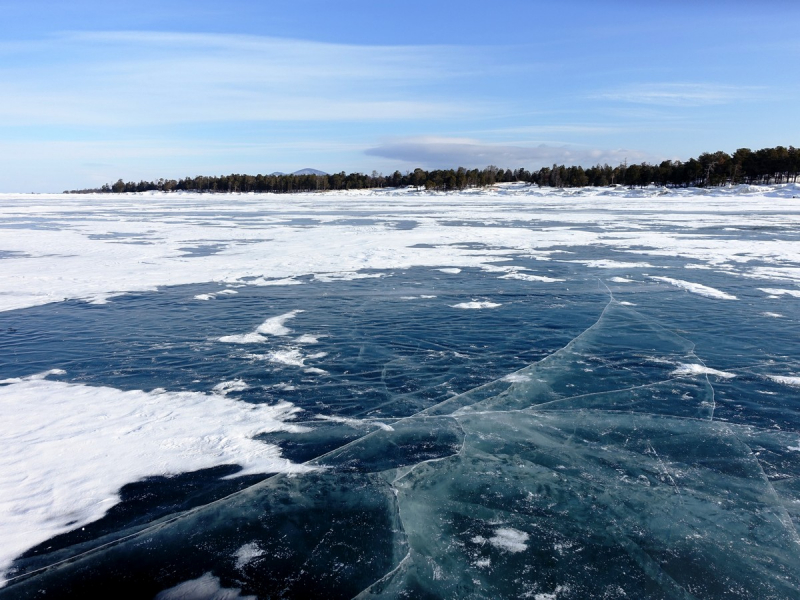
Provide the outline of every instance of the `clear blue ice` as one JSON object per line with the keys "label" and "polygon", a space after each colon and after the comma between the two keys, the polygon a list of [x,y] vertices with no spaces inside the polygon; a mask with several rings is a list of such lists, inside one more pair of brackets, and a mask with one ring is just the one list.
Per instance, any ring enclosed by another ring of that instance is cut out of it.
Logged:
{"label": "clear blue ice", "polygon": [[[738,301],[712,299],[648,279],[639,270],[591,269],[576,263],[549,262],[547,274],[566,281],[534,284],[470,268],[457,275],[421,268],[383,272],[380,278],[279,287],[244,287],[213,302],[193,302],[194,295],[219,291],[220,285],[183,286],[123,296],[102,307],[74,301],[0,313],[0,378],[21,377],[57,367],[67,372],[60,380],[125,389],[210,390],[220,381],[238,378],[250,386],[229,395],[249,404],[288,401],[304,410],[296,419],[308,432],[263,434],[263,442],[280,446],[283,457],[318,468],[311,473],[235,476],[236,465],[130,483],[121,493],[123,501],[97,522],[39,545],[19,557],[0,598],[119,596],[183,598],[532,598],[536,600],[579,598],[800,598],[800,389],[769,377],[797,375],[800,365],[800,298],[769,298],[756,287],[764,284],[703,269],[686,270],[677,258],[647,259],[659,267],[647,271],[730,291]],[[254,330],[266,317],[293,312],[291,337],[270,337],[257,348],[220,343],[221,336]],[[303,366],[259,360],[252,355],[291,350],[300,334],[318,337]],[[571,258],[626,260],[625,254],[573,247]],[[451,308],[472,299],[500,305],[476,310]],[[541,270],[542,263],[516,256],[510,264]],[[613,283],[612,277],[632,278],[633,283]]]}

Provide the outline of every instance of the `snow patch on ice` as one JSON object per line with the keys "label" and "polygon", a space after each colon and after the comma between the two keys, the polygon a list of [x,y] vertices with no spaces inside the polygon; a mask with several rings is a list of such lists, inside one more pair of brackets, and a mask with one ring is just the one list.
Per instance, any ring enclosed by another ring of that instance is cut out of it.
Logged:
{"label": "snow patch on ice", "polygon": [[728,379],[736,377],[736,374],[713,369],[700,364],[682,364],[670,373],[673,376],[713,375],[721,378]]}
{"label": "snow patch on ice", "polygon": [[294,366],[303,367],[305,358],[298,349],[287,349],[281,350],[270,352],[266,355],[268,361],[278,364],[282,364],[290,366]]}
{"label": "snow patch on ice", "polygon": [[285,401],[275,405],[249,404],[213,393],[124,390],[47,380],[41,374],[0,385],[0,445],[3,449],[3,459],[0,463],[0,481],[6,481],[0,501],[0,574],[7,569],[14,558],[30,548],[57,535],[79,528],[100,518],[119,501],[118,490],[123,486],[149,476],[166,476],[235,463],[243,468],[233,476],[261,473],[310,471],[311,467],[295,464],[281,456],[279,447],[253,439],[258,434],[277,431],[302,432],[308,429],[290,422],[301,409]]}
{"label": "snow patch on ice", "polygon": [[294,310],[284,314],[270,318],[264,321],[256,330],[257,333],[276,336],[288,336],[291,332],[291,330],[284,326],[286,321],[293,318],[298,314],[304,312],[303,310]]}
{"label": "snow patch on ice", "polygon": [[418,296],[400,296],[399,298],[402,300],[409,300],[428,299],[432,299],[438,297],[434,295],[420,295]]}
{"label": "snow patch on ice", "polygon": [[262,343],[267,339],[263,336],[269,335],[276,336],[288,336],[291,332],[290,328],[285,327],[285,322],[303,311],[304,310],[295,310],[284,314],[269,318],[256,328],[256,330],[250,333],[224,336],[217,339],[224,343],[247,344]]}
{"label": "snow patch on ice", "polygon": [[383,277],[383,274],[377,273],[344,272],[334,272],[332,273],[320,273],[314,274],[314,280],[322,282],[328,282],[349,281],[363,279],[378,278]]}
{"label": "snow patch on ice", "polygon": [[768,378],[777,383],[790,386],[800,387],[800,377],[796,376],[787,376],[771,375],[767,375]]}
{"label": "snow patch on ice", "polygon": [[303,284],[303,282],[292,277],[275,279],[266,279],[262,277],[246,282],[250,285],[253,285],[261,287],[272,286],[299,285]]}
{"label": "snow patch on ice", "polygon": [[314,367],[308,367],[304,369],[304,373],[315,375],[325,375],[329,372],[323,369]]}
{"label": "snow patch on ice", "polygon": [[775,297],[784,295],[788,295],[796,298],[800,298],[800,290],[777,289],[773,288],[759,288],[759,290],[765,293]]}
{"label": "snow patch on ice", "polygon": [[242,334],[223,336],[217,340],[224,343],[245,344],[263,343],[267,338],[257,333],[253,332],[253,333]]}
{"label": "snow patch on ice", "polygon": [[576,260],[562,261],[565,262],[569,262],[583,264],[589,267],[597,268],[614,269],[647,268],[655,268],[655,266],[646,262],[628,262],[605,259],[598,259],[596,260]]}
{"label": "snow patch on ice", "polygon": [[353,427],[360,428],[367,426],[374,426],[386,431],[394,431],[393,427],[380,421],[368,420],[362,420],[344,417],[327,415],[316,415],[316,418],[321,420],[345,424]]}
{"label": "snow patch on ice", "polygon": [[240,547],[235,554],[236,562],[236,568],[241,569],[250,564],[255,560],[265,554],[264,550],[261,549],[256,542],[251,542]]}
{"label": "snow patch on ice", "polygon": [[517,373],[512,373],[502,378],[503,382],[504,381],[515,383],[519,383],[528,382],[532,381],[531,377],[528,375]]}
{"label": "snow patch on ice", "polygon": [[249,389],[249,385],[239,378],[234,380],[221,382],[211,389],[216,393],[224,396],[231,392],[243,391]]}
{"label": "snow patch on ice", "polygon": [[534,600],[558,600],[559,595],[563,593],[569,593],[570,589],[568,585],[558,585],[552,593],[538,593],[534,595]]}
{"label": "snow patch on ice", "polygon": [[46,371],[23,377],[11,378],[0,380],[0,384],[6,384],[23,382],[28,381],[38,381],[43,380],[47,377],[53,375],[65,375],[66,371],[62,369],[51,369]]}
{"label": "snow patch on ice", "polygon": [[562,278],[555,278],[546,276],[534,275],[528,273],[516,272],[512,272],[499,277],[501,279],[512,279],[536,282],[544,282],[548,283],[553,282],[559,282],[566,281]]}
{"label": "snow patch on ice", "polygon": [[737,300],[737,297],[726,293],[711,287],[700,284],[671,278],[665,277],[651,276],[651,279],[671,284],[676,287],[684,289],[692,293],[698,294],[709,298],[731,300]]}
{"label": "snow patch on ice", "polygon": [[502,550],[514,553],[522,552],[528,548],[526,543],[529,538],[529,534],[512,528],[500,528],[495,531],[495,535],[487,540],[489,543]]}
{"label": "snow patch on ice", "polygon": [[502,305],[499,303],[495,303],[487,301],[473,301],[469,302],[465,302],[456,304],[451,306],[452,308],[465,309],[475,309],[496,308]]}
{"label": "snow patch on ice", "polygon": [[223,588],[219,578],[208,572],[199,578],[184,582],[166,590],[162,591],[155,596],[155,600],[257,600],[257,596],[242,596],[240,588]]}

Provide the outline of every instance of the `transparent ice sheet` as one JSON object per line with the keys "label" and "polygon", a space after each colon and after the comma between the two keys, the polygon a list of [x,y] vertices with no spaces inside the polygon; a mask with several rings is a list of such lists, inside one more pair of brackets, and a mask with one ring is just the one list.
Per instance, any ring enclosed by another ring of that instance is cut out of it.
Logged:
{"label": "transparent ice sheet", "polygon": [[[227,587],[263,598],[318,597],[454,598],[791,598],[800,594],[797,461],[789,447],[797,436],[715,419],[714,377],[674,375],[677,364],[701,364],[690,341],[612,299],[595,325],[546,359],[407,417],[384,420],[388,427],[355,437],[346,424],[328,431],[345,444],[309,462],[320,470],[306,475],[272,477],[231,496],[136,532],[19,582],[0,593],[4,597],[35,597],[41,589],[59,589],[76,598],[87,592],[117,594],[122,586],[142,598],[211,572]],[[243,547],[260,549],[257,557],[244,565],[236,556]]]}

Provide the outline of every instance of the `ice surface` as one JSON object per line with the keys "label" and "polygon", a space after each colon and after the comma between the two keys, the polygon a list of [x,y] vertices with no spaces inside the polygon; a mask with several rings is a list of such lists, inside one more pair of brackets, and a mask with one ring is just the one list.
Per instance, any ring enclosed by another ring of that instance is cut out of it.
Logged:
{"label": "ice surface", "polygon": [[[54,583],[69,584],[119,564],[136,571],[134,577],[169,583],[158,588],[190,592],[315,597],[336,589],[336,596],[401,598],[424,592],[432,597],[647,598],[790,598],[800,590],[794,498],[797,434],[766,430],[714,418],[721,392],[714,385],[737,385],[732,372],[706,367],[697,357],[694,343],[644,314],[611,299],[596,322],[561,349],[521,369],[393,422],[318,413],[304,425],[317,436],[359,430],[345,443],[307,463],[312,473],[276,476],[231,497],[176,518],[109,549],[88,554],[56,574],[38,576],[13,588],[26,594]],[[177,581],[165,577],[164,563],[192,575]]]}
{"label": "ice surface", "polygon": [[[0,433],[5,451],[0,483],[2,510],[3,563],[10,581],[0,598],[112,596],[122,588],[139,598],[164,593],[218,597],[647,598],[791,598],[800,596],[800,506],[798,330],[794,291],[800,280],[800,208],[793,185],[726,190],[550,190],[503,184],[495,189],[433,195],[401,190],[284,197],[241,195],[10,196],[0,197],[3,251],[13,252],[0,276],[0,309],[59,303],[0,314]],[[138,517],[90,535],[108,508]],[[114,243],[100,236],[112,229],[149,244]],[[188,258],[183,248],[213,243],[219,252]],[[218,482],[241,483],[240,491],[204,496]],[[68,382],[29,375],[53,366]],[[152,518],[147,510],[154,496],[166,508]],[[106,306],[60,301],[65,298],[108,301]],[[504,310],[452,310],[472,304]],[[119,297],[120,291],[155,291]]]}
{"label": "ice surface", "polygon": [[[503,247],[545,258],[567,246],[590,245],[599,248],[625,249],[647,256],[647,262],[606,258],[590,259],[593,266],[613,269],[629,263],[636,269],[662,256],[690,258],[696,265],[727,268],[735,275],[800,283],[800,249],[775,237],[732,236],[730,232],[794,226],[800,219],[795,186],[770,186],[738,196],[738,190],[639,190],[592,188],[565,190],[508,185],[439,196],[433,204],[429,195],[408,191],[356,191],[318,195],[294,195],[288,208],[284,196],[256,195],[158,194],[92,195],[0,194],[0,222],[14,225],[3,230],[2,249],[11,255],[4,260],[0,311],[72,299],[104,303],[124,292],[154,290],[161,286],[209,282],[232,284],[283,286],[304,283],[297,277],[313,274],[317,280],[330,282],[380,276],[364,270],[431,266],[452,274],[491,263],[492,248]],[[377,222],[370,228],[339,224],[342,218],[368,212]],[[213,242],[220,251],[187,259],[183,247]],[[124,243],[107,233],[112,228],[119,235],[147,243]],[[412,230],[397,229],[395,223],[412,220],[420,224]],[[293,227],[292,219],[313,219],[313,226]],[[480,244],[486,250],[477,250],[468,244]],[[505,227],[508,221],[522,226]]]}
{"label": "ice surface", "polygon": [[531,381],[531,377],[529,375],[518,373],[513,373],[501,378],[505,381],[507,381],[512,383],[516,383],[527,382]]}
{"label": "ice surface", "polygon": [[252,439],[260,433],[274,431],[304,431],[303,427],[290,423],[300,410],[286,401],[275,405],[248,405],[219,395],[190,392],[159,392],[129,391],[46,380],[51,371],[29,378],[3,381],[0,387],[0,437],[4,457],[0,465],[0,483],[4,492],[0,498],[0,572],[5,572],[14,557],[37,543],[100,518],[119,501],[118,492],[123,485],[147,476],[174,474],[226,464],[239,464],[243,469],[237,474],[308,471],[308,467],[283,459],[277,447]]}
{"label": "ice surface", "polygon": [[358,428],[366,428],[377,427],[385,431],[394,431],[394,428],[387,424],[380,421],[372,420],[362,420],[336,416],[326,415],[317,415],[316,418],[327,421],[346,424]]}

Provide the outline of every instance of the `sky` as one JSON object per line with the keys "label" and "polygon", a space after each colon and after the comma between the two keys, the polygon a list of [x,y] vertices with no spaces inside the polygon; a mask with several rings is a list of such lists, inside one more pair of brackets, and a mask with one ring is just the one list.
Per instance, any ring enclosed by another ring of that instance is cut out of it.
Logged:
{"label": "sky", "polygon": [[50,192],[98,186],[108,182],[234,173],[289,172],[308,167],[330,172],[363,172],[486,166],[535,169],[555,163],[584,165],[687,159],[707,151],[799,145],[800,2],[777,0],[653,0],[519,1],[227,0],[8,1],[0,3],[0,192]]}

